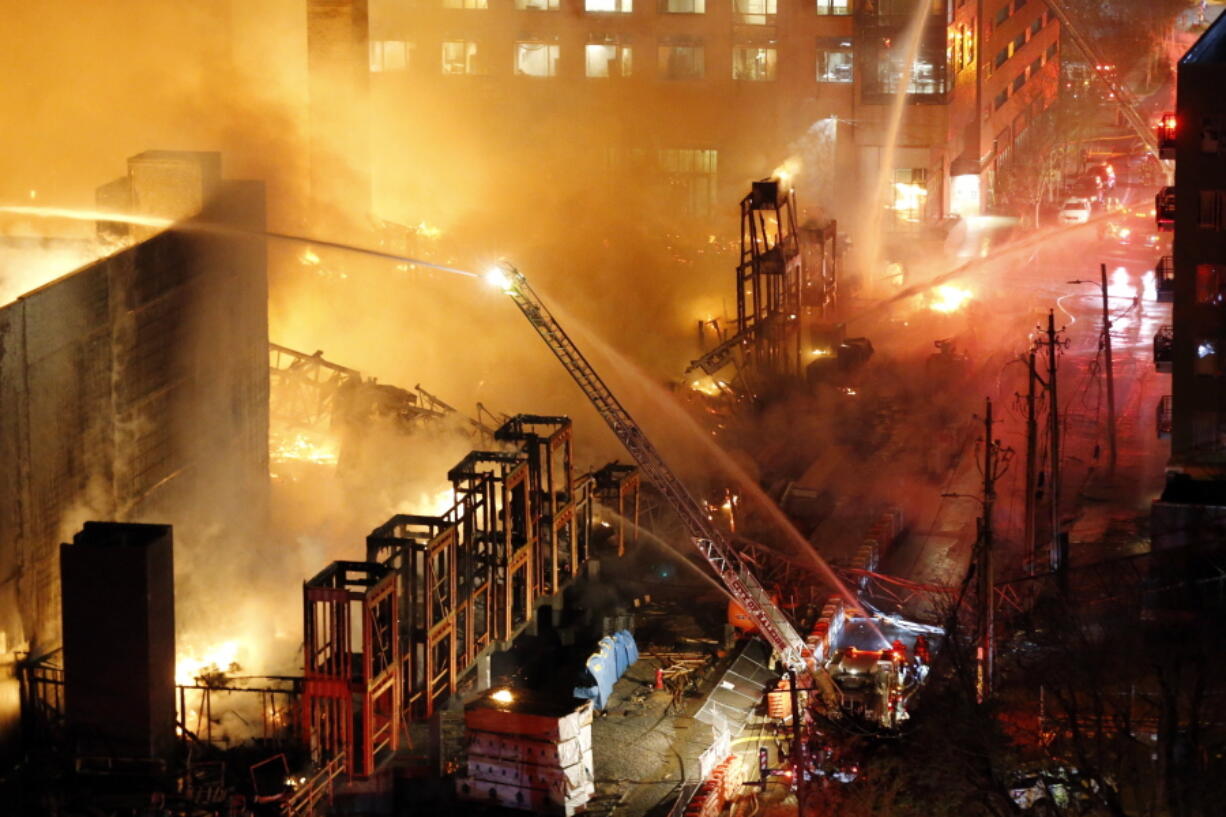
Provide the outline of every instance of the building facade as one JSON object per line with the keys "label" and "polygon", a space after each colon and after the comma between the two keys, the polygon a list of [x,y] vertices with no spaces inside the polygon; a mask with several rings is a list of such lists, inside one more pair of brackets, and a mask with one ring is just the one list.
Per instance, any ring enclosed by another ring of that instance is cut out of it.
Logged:
{"label": "building facade", "polygon": [[1221,543],[1226,535],[1226,364],[1226,205],[1226,100],[1221,93],[1226,84],[1226,24],[1220,16],[1178,63],[1176,111],[1164,147],[1173,139],[1175,184],[1158,195],[1159,220],[1173,219],[1173,342],[1171,350],[1172,392],[1169,399],[1171,453],[1166,491],[1154,510],[1155,548],[1190,543]]}
{"label": "building facade", "polygon": [[87,519],[183,521],[191,508],[203,517],[252,519],[264,504],[268,478],[267,286],[264,241],[264,194],[261,182],[222,180],[218,154],[152,151],[131,158],[127,175],[98,190],[100,200],[138,214],[169,217],[202,214],[211,222],[238,227],[239,234],[169,230],[156,233],[109,222],[99,228],[104,234],[140,230],[131,245],[0,306],[0,501],[0,754],[7,748],[18,721],[16,659],[22,653],[36,660],[54,654],[61,644],[59,549]]}
{"label": "building facade", "polygon": [[[338,151],[368,170],[352,205],[401,223],[417,223],[418,213],[447,210],[439,196],[548,187],[554,192],[634,183],[657,189],[672,211],[701,218],[717,209],[730,211],[749,180],[763,177],[782,164],[795,172],[801,200],[842,218],[875,189],[883,189],[898,227],[935,220],[955,211],[979,212],[995,162],[1007,155],[1031,115],[1054,99],[1055,84],[1041,81],[1055,72],[1058,26],[1038,0],[931,0],[905,94],[907,109],[893,146],[887,144],[891,103],[899,94],[909,26],[921,8],[920,0],[812,0],[800,4],[770,0],[428,0],[410,5],[382,0],[309,0],[313,123],[366,99],[369,105],[351,121],[364,135],[345,143],[313,137],[313,168],[334,167]],[[367,77],[353,82],[352,66],[335,62],[338,54],[368,54]],[[877,188],[878,169],[892,156],[893,178]]]}

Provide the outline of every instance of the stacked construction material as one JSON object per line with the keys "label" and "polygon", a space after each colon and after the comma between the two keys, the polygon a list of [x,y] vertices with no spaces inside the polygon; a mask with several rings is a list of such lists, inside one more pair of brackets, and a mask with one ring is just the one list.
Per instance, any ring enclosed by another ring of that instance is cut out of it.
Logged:
{"label": "stacked construction material", "polygon": [[594,795],[591,736],[592,702],[541,696],[523,691],[498,690],[486,694],[468,706],[465,713],[468,753],[467,775],[457,778],[457,791],[461,798],[544,814],[571,815]]}
{"label": "stacked construction material", "polygon": [[740,757],[732,754],[716,767],[709,778],[702,784],[686,806],[684,813],[686,817],[715,817],[721,813],[726,806],[736,801],[740,794],[744,781],[744,767]]}

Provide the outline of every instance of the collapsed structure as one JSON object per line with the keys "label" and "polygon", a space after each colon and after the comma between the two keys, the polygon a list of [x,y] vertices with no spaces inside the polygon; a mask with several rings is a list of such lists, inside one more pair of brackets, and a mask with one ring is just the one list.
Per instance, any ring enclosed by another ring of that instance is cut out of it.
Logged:
{"label": "collapsed structure", "polygon": [[141,215],[171,218],[199,214],[216,224],[236,227],[236,232],[196,232],[185,228],[162,230],[106,222],[99,228],[109,247],[120,249],[0,306],[0,519],[0,696],[0,744],[14,749],[18,721],[16,659],[51,657],[61,646],[58,546],[87,518],[138,520],[206,504],[220,519],[237,517],[240,508],[256,514],[265,501],[268,460],[267,278],[263,238],[264,196],[261,182],[223,179],[219,154],[151,151],[130,158],[127,175],[100,189],[98,198]]}

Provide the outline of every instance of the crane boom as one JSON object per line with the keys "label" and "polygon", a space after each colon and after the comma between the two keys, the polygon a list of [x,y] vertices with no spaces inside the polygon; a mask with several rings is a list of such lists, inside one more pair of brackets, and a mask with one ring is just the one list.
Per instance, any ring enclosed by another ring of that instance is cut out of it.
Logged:
{"label": "crane boom", "polygon": [[678,514],[695,545],[735,600],[753,619],[766,639],[788,668],[798,671],[805,670],[806,645],[795,630],[702,507],[667,464],[636,422],[604,382],[519,271],[504,263],[497,270],[496,281],[542,338],[633,458],[644,475]]}

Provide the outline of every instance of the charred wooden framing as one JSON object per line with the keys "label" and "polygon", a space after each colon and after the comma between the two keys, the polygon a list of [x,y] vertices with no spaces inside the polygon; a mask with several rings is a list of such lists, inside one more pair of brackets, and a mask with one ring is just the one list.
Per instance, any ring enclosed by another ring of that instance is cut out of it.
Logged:
{"label": "charred wooden framing", "polygon": [[[482,656],[505,646],[528,625],[538,604],[558,597],[591,557],[595,504],[602,501],[619,515],[609,523],[613,546],[620,555],[637,519],[639,479],[635,467],[613,463],[594,473],[574,476],[571,421],[564,417],[516,415],[493,434],[507,450],[472,452],[447,473],[454,489],[455,504],[441,516],[396,515],[368,535],[366,562],[335,562],[304,586],[305,644],[304,731],[317,764],[345,753],[350,776],[369,777],[386,752],[394,752],[409,721],[431,718]],[[360,631],[360,648],[351,633]]]}

